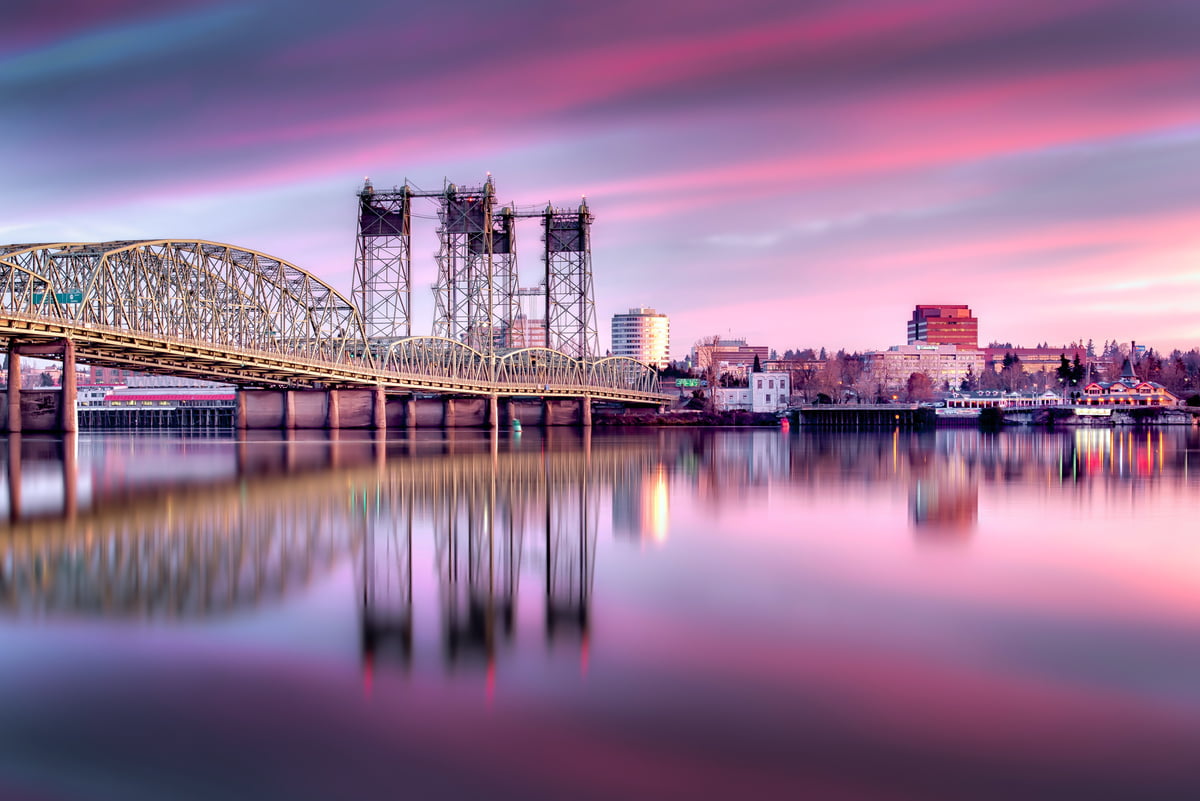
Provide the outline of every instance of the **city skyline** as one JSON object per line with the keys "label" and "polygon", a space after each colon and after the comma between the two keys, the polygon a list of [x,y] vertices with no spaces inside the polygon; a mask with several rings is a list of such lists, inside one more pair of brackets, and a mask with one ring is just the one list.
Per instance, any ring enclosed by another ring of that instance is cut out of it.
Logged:
{"label": "city skyline", "polygon": [[[967,303],[980,321],[979,339],[1025,344],[1136,339],[1162,351],[1200,346],[1199,226],[1200,111],[1194,101],[1200,62],[1192,40],[1200,8],[1190,3],[1069,2],[1042,4],[696,2],[683,5],[618,3],[587,10],[537,2],[519,6],[410,4],[399,16],[391,4],[175,3],[117,2],[7,12],[0,33],[0,92],[12,114],[2,138],[11,154],[0,169],[7,191],[0,207],[0,241],[102,240],[173,236],[222,240],[291,260],[348,293],[354,246],[354,194],[367,174],[380,186],[478,180],[490,169],[503,201],[570,203],[585,194],[592,210],[598,320],[637,305],[654,306],[672,317],[672,358],[681,358],[700,337],[733,335],[776,348],[880,349],[903,341],[902,316],[917,303]],[[432,220],[416,221],[413,279],[426,287],[434,275]],[[540,265],[526,244],[523,278]]]}

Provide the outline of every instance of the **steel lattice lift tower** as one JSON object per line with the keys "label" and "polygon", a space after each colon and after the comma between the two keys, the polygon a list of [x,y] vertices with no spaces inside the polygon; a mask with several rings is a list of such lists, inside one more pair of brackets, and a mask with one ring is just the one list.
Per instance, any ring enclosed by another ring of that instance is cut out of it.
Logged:
{"label": "steel lattice lift tower", "polygon": [[594,303],[590,240],[590,228],[593,218],[584,199],[576,211],[547,207],[544,216],[544,229],[546,273],[546,346],[578,358],[596,357],[599,353],[598,332]]}
{"label": "steel lattice lift tower", "polygon": [[[439,241],[433,334],[460,341],[486,353],[535,345],[521,312],[520,297],[535,297],[545,305],[539,320],[545,345],[580,359],[598,356],[598,334],[593,295],[590,243],[591,214],[584,200],[576,211],[548,205],[543,211],[506,206],[496,211],[494,183],[490,175],[482,186],[462,187],[447,182],[441,191],[422,191],[409,185],[378,193],[368,180],[359,194],[358,243],[356,252],[353,294],[373,339],[392,339],[411,335],[411,205],[414,198],[438,199]],[[516,219],[541,218],[543,228],[545,276],[536,288],[519,288],[516,249]]]}
{"label": "steel lattice lift tower", "polygon": [[358,229],[352,295],[365,321],[368,336],[374,339],[391,339],[411,335],[411,193],[409,186],[377,193],[368,179],[359,193]]}

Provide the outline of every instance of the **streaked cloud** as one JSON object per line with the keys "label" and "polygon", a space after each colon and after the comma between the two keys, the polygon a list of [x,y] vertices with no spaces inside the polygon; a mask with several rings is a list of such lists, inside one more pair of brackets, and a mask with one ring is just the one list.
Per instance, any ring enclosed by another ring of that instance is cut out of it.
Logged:
{"label": "streaked cloud", "polygon": [[[62,27],[47,9],[29,4],[0,35],[0,91],[7,121],[0,139],[18,158],[0,161],[2,219],[26,238],[60,238],[64,229],[200,235],[268,249],[347,284],[353,235],[352,192],[365,174],[380,183],[470,181],[491,169],[503,198],[523,203],[570,202],[585,193],[597,217],[593,239],[600,318],[643,301],[672,313],[677,354],[712,327],[752,335],[781,350],[813,343],[859,348],[893,345],[910,306],[929,297],[976,306],[984,338],[1061,341],[1087,331],[1091,309],[1136,291],[1140,310],[1125,323],[1105,318],[1108,334],[1145,341],[1144,329],[1183,301],[1200,304],[1200,287],[1193,286],[1200,158],[1200,53],[1193,44],[1200,8],[1191,2],[1100,0],[1029,2],[748,2],[636,3],[573,7],[534,0],[516,5],[353,2],[297,6],[277,0],[192,4],[166,14],[159,5],[127,0],[89,8]],[[1154,325],[1174,338],[1159,347],[1195,345],[1200,333],[1186,324]],[[415,242],[416,258],[433,251],[432,242]],[[869,309],[851,322],[838,309]]]}

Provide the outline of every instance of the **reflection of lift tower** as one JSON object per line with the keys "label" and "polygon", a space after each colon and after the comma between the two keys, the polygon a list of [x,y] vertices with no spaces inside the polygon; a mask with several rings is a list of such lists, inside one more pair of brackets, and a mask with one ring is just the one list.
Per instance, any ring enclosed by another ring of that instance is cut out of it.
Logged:
{"label": "reflection of lift tower", "polygon": [[452,666],[465,659],[474,659],[490,666],[494,664],[499,634],[506,642],[512,640],[515,629],[515,612],[523,533],[516,528],[512,511],[497,501],[496,470],[494,464],[486,475],[470,472],[453,472],[435,515],[434,532],[443,615],[443,650],[448,663]]}
{"label": "reflection of lift tower", "polygon": [[412,521],[414,500],[410,490],[393,495],[391,507],[381,509],[381,488],[376,488],[373,500],[368,490],[362,490],[362,515],[357,517],[364,528],[362,537],[360,601],[361,646],[365,669],[373,670],[377,655],[398,660],[407,666],[411,660],[413,647],[412,566]]}

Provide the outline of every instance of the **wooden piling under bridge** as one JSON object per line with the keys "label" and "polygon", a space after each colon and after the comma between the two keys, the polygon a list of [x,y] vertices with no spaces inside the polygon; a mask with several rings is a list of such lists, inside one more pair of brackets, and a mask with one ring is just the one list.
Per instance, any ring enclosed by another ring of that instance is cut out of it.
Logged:
{"label": "wooden piling under bridge", "polygon": [[820,404],[802,406],[795,410],[798,425],[843,429],[878,428],[933,428],[937,422],[934,409],[914,404]]}

